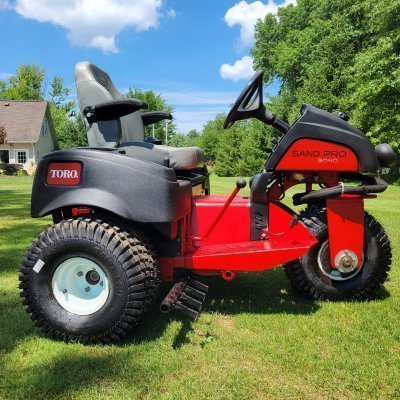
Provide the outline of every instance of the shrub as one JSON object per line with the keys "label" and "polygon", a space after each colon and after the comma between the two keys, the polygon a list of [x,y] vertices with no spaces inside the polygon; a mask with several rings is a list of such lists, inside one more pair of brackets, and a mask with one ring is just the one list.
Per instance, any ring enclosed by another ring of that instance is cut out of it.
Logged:
{"label": "shrub", "polygon": [[3,163],[4,164],[0,164],[0,170],[4,172],[1,173],[4,175],[16,175],[14,174],[18,171],[18,167],[17,166],[13,164],[9,164]]}
{"label": "shrub", "polygon": [[15,176],[19,176],[19,177],[23,176],[27,176],[29,174],[26,171],[21,169],[22,170],[17,170],[14,174]]}

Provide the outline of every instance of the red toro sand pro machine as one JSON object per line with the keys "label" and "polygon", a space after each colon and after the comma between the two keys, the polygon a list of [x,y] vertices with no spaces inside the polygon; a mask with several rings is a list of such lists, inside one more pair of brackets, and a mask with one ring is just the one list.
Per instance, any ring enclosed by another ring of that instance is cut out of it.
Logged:
{"label": "red toro sand pro machine", "polygon": [[[346,122],[343,115],[329,113],[309,105],[304,105],[296,122],[291,126],[277,118],[263,104],[262,73],[258,72],[244,89],[228,114],[224,127],[229,128],[235,121],[256,118],[280,131],[281,137],[267,159],[264,171],[250,179],[251,196],[240,196],[239,192],[247,183],[240,178],[230,196],[212,196],[202,150],[196,147],[175,148],[162,145],[153,138],[144,138],[144,126],[173,117],[167,112],[138,112],[147,105],[138,99],[127,99],[118,92],[107,73],[87,61],[76,65],[75,74],[80,107],[86,122],[90,147],[58,151],[46,155],[38,165],[33,186],[31,212],[33,217],[53,216],[54,223],[32,242],[22,262],[20,273],[20,286],[27,311],[40,329],[51,337],[85,342],[106,343],[121,340],[149,308],[156,295],[159,281],[172,281],[172,289],[160,305],[162,313],[177,309],[193,318],[198,315],[208,287],[197,279],[202,276],[221,275],[226,280],[232,280],[239,271],[260,271],[283,265],[291,284],[307,298],[315,300],[360,300],[372,298],[387,276],[391,261],[390,243],[382,225],[364,210],[364,200],[374,198],[388,186],[378,175],[379,168],[391,166],[395,156],[389,145],[380,143],[375,149],[363,133]],[[286,190],[295,185],[302,188],[293,198],[294,204],[308,206],[299,215],[280,202]]]}

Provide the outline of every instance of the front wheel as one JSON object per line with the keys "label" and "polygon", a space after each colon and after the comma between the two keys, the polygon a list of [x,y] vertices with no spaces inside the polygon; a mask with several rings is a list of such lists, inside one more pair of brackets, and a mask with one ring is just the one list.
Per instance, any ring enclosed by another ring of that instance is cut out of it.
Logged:
{"label": "front wheel", "polygon": [[309,300],[328,300],[332,301],[349,300],[365,300],[372,299],[387,277],[392,257],[390,243],[386,233],[381,225],[376,219],[366,212],[364,219],[364,236],[363,259],[360,268],[343,271],[332,269],[330,262],[329,243],[325,209],[320,205],[311,205],[301,215],[302,221],[318,240],[318,243],[311,248],[306,255],[299,259],[286,264],[284,268],[293,288],[302,293]]}
{"label": "front wheel", "polygon": [[148,307],[155,295],[158,284],[158,273],[156,261],[145,239],[138,233],[128,234],[115,226],[111,226],[100,221],[84,220],[66,220],[47,229],[32,243],[23,260],[20,271],[20,286],[27,310],[36,324],[46,335],[58,339],[97,343],[106,343],[118,341],[123,338],[140,319]]}

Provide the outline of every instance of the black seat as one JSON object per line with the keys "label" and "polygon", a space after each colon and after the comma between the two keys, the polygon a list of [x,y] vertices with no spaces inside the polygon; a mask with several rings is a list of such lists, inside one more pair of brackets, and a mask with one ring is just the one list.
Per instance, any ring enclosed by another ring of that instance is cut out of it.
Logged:
{"label": "black seat", "polygon": [[[93,122],[89,123],[85,117],[89,146],[99,148],[103,147],[107,148],[118,147],[128,156],[147,160],[179,170],[188,170],[202,167],[204,163],[204,153],[199,147],[186,147],[180,148],[168,146],[151,144],[144,141],[144,124],[141,112],[137,111],[114,120]],[[79,105],[82,113],[88,107],[94,107],[98,104],[115,100],[121,100],[126,98],[116,88],[107,73],[89,62],[79,62],[75,68],[75,76]],[[146,120],[146,125],[150,123]]]}

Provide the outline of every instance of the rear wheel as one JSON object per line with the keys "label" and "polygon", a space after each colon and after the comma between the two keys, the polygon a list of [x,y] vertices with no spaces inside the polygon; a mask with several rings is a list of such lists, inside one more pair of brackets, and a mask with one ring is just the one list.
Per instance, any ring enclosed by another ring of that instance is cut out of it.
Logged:
{"label": "rear wheel", "polygon": [[122,339],[141,318],[155,296],[158,283],[158,267],[148,245],[139,233],[126,233],[115,227],[98,221],[84,220],[66,220],[47,229],[32,243],[25,256],[20,271],[20,286],[27,310],[38,327],[50,337],[66,340],[77,340],[83,342],[108,343]]}
{"label": "rear wheel", "polygon": [[313,300],[328,300],[332,301],[349,300],[361,300],[372,299],[381,285],[386,279],[390,267],[392,254],[389,240],[383,228],[377,220],[369,214],[365,212],[364,223],[364,247],[362,264],[359,269],[352,267],[337,269],[332,268],[330,262],[329,244],[325,210],[322,205],[311,205],[301,215],[301,220],[319,241],[311,248],[306,255],[299,259],[289,263],[284,266],[285,271],[293,287],[300,292],[307,298]]}

